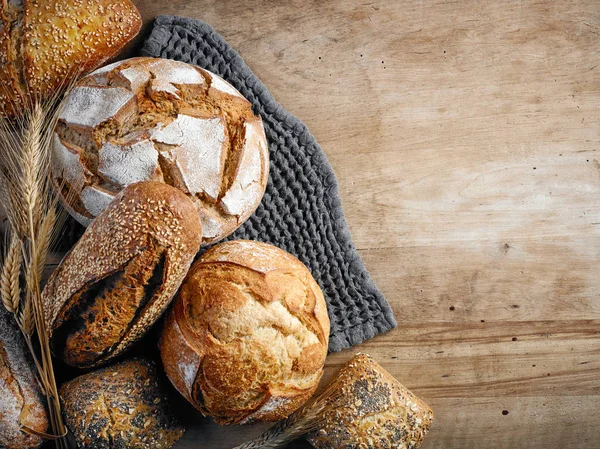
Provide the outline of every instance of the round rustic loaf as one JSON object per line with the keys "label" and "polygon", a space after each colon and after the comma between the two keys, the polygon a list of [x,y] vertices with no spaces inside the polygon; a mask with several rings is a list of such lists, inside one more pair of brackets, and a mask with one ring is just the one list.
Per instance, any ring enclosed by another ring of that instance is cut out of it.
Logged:
{"label": "round rustic loaf", "polygon": [[183,284],[165,323],[159,346],[166,373],[178,391],[205,415],[214,417],[218,424],[234,424],[283,419],[305,402],[314,392],[322,375],[327,351],[330,325],[323,294],[307,268],[293,256],[271,245],[249,241],[231,241],[213,247],[194,264]]}
{"label": "round rustic loaf", "polygon": [[230,234],[252,214],[260,203],[266,187],[269,163],[267,143],[261,118],[252,112],[251,105],[238,91],[218,76],[195,66],[170,60],[149,58],[134,58],[102,68],[82,79],[66,98],[54,138],[53,174],[56,186],[60,188],[63,202],[72,215],[85,226],[97,216],[123,187],[132,183],[147,180],[164,182],[180,189],[194,202],[202,222],[204,243],[213,243]]}
{"label": "round rustic loaf", "polygon": [[5,0],[0,3],[0,98],[0,115],[12,117],[27,108],[34,100],[50,96],[58,89],[66,87],[70,79],[94,69],[120,51],[126,43],[138,33],[142,24],[141,16],[130,0]]}
{"label": "round rustic loaf", "polygon": [[146,333],[168,306],[184,278],[200,246],[201,226],[194,205],[180,190],[162,183],[148,181],[127,186],[86,230],[84,234],[52,274],[43,291],[44,311],[53,352],[69,365],[79,367],[97,366],[120,354]]}
{"label": "round rustic loaf", "polygon": [[177,422],[168,406],[166,394],[161,387],[156,368],[153,363],[144,359],[132,359],[97,371],[82,375],[62,385],[59,392],[63,407],[63,413],[67,427],[76,441],[79,448],[92,448],[115,449],[127,448],[150,449],[168,449],[185,433],[183,427]]}

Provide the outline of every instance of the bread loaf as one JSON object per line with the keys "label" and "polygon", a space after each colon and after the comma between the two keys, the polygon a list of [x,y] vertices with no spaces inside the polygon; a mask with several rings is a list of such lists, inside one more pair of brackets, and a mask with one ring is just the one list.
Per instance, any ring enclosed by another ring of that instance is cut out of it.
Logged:
{"label": "bread loaf", "polygon": [[1,0],[0,5],[0,82],[3,87],[0,91],[0,115],[12,117],[35,99],[53,94],[55,89],[68,83],[68,78],[89,72],[120,51],[124,45],[138,33],[142,22],[138,11],[129,0]]}
{"label": "bread loaf", "polygon": [[45,315],[54,353],[69,365],[80,367],[96,366],[121,353],[146,332],[167,307],[185,276],[199,248],[201,236],[201,227],[193,203],[180,191],[163,183],[144,182],[131,185],[122,191],[109,206],[92,224],[50,277],[43,293]]}
{"label": "bread loaf", "polygon": [[133,359],[78,377],[60,387],[60,393],[66,426],[75,439],[79,448],[112,449],[130,448],[145,449],[165,449],[170,447],[183,435],[184,429],[176,420],[168,406],[166,396],[161,387],[156,369],[153,363],[143,359]]}
{"label": "bread loaf", "polygon": [[284,418],[300,406],[313,394],[322,375],[328,345],[329,321],[322,292],[306,267],[293,256],[271,245],[248,241],[231,241],[213,247],[194,264],[183,284],[165,323],[159,345],[165,371],[176,388],[205,415],[214,417],[219,424],[234,424],[265,420],[272,421]]}
{"label": "bread loaf", "polygon": [[267,143],[261,118],[253,114],[250,103],[229,84],[216,75],[195,66],[167,59],[135,58],[102,68],[82,79],[66,98],[54,139],[53,175],[56,185],[62,188],[62,201],[73,217],[87,226],[123,187],[135,182],[150,180],[167,183],[180,189],[194,202],[202,223],[204,243],[213,243],[230,234],[252,214],[260,202],[267,184],[269,163]]}
{"label": "bread loaf", "polygon": [[0,305],[0,447],[7,449],[24,449],[37,448],[43,442],[40,438],[23,432],[20,428],[20,423],[38,432],[46,432],[48,427],[48,419],[43,398],[36,378],[34,365],[29,356],[25,341],[14,322],[14,318]]}
{"label": "bread loaf", "polygon": [[368,355],[358,354],[341,369],[332,383],[323,394],[325,402],[319,429],[308,436],[308,441],[317,449],[387,449],[392,448],[415,449],[420,446],[433,421],[433,413],[429,406],[410,392]]}

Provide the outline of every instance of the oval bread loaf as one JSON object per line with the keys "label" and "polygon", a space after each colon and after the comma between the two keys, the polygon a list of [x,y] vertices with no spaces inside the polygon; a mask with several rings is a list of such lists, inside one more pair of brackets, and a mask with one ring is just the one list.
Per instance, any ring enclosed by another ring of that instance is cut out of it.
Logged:
{"label": "oval bread loaf", "polygon": [[44,400],[37,381],[33,363],[30,359],[27,347],[19,329],[14,322],[14,317],[5,310],[0,303],[0,447],[7,449],[30,449],[39,447],[43,441],[39,438],[24,432],[20,429],[20,423],[38,432],[46,432],[48,427],[48,419]]}
{"label": "oval bread loaf", "polygon": [[420,447],[433,421],[433,411],[429,406],[407,389],[367,354],[358,354],[341,368],[334,380],[323,393],[326,397],[318,429],[307,436],[308,441],[317,449],[385,449],[394,448],[415,449]]}
{"label": "oval bread loaf", "polygon": [[121,353],[144,334],[165,310],[185,276],[199,248],[201,237],[201,228],[196,211],[191,201],[180,191],[163,183],[145,182],[131,185],[122,191],[103,213],[96,219],[64,259],[49,279],[43,293],[45,315],[54,353],[71,366],[90,367],[98,365]]}
{"label": "oval bread loaf", "polygon": [[232,86],[216,75],[193,65],[165,59],[133,58],[100,69],[80,80],[67,97],[55,133],[53,147],[53,173],[55,185],[60,188],[63,203],[74,218],[87,226],[125,185],[146,180],[163,182],[179,188],[194,202],[202,223],[204,243],[213,243],[230,234],[254,212],[262,199],[268,178],[269,159],[267,143],[261,118],[252,112],[251,104]]}
{"label": "oval bread loaf", "polygon": [[286,417],[306,401],[314,392],[322,375],[328,346],[329,322],[323,294],[307,268],[298,259],[278,248],[264,243],[248,241],[231,241],[213,247],[194,264],[183,284],[165,323],[159,345],[165,371],[176,388],[205,415],[212,416],[220,425],[279,420]]}
{"label": "oval bread loaf", "polygon": [[143,359],[132,359],[76,378],[61,386],[60,391],[66,425],[76,441],[79,448],[116,449],[126,448],[149,449],[168,449],[183,435],[184,429],[175,419],[172,412],[168,407],[166,395],[162,389],[154,363]]}
{"label": "oval bread loaf", "polygon": [[142,21],[139,13],[130,0],[2,0],[0,4],[0,83],[4,86],[0,90],[0,115],[13,117],[37,99],[49,96],[59,87],[66,87],[70,79],[94,69],[119,52],[140,30]]}

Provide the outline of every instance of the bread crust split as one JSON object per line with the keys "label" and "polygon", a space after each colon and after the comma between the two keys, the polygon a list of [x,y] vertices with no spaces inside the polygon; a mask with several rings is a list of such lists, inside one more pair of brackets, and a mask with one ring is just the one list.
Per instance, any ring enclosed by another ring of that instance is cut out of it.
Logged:
{"label": "bread crust split", "polygon": [[0,89],[0,115],[14,117],[35,100],[50,96],[58,89],[66,87],[71,79],[94,69],[118,53],[140,30],[142,23],[141,15],[130,0],[0,0],[0,82],[4,87]]}
{"label": "bread crust split", "polygon": [[264,243],[247,241],[231,241],[213,247],[194,264],[183,284],[165,323],[159,345],[165,371],[173,384],[203,415],[212,416],[218,424],[238,424],[259,421],[273,421],[285,418],[312,396],[322,375],[328,345],[329,321],[322,292],[308,270],[298,259],[278,248]]}
{"label": "bread crust split", "polygon": [[122,191],[108,207],[89,227],[51,276],[43,292],[44,309],[52,348],[55,354],[69,365],[79,367],[91,367],[100,365],[123,352],[146,333],[167,307],[185,276],[200,245],[202,231],[198,216],[192,203],[182,192],[163,183],[144,182],[131,185]]}

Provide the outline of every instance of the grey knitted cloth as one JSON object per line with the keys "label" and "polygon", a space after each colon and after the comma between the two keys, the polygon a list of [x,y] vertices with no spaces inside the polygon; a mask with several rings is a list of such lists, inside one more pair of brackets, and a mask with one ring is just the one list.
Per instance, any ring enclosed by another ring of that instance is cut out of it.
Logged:
{"label": "grey knitted cloth", "polygon": [[142,50],[143,55],[173,59],[198,65],[223,77],[241,92],[253,105],[254,112],[262,115],[270,149],[270,177],[262,203],[253,216],[228,239],[250,239],[271,243],[297,256],[311,271],[324,292],[331,322],[330,351],[338,351],[360,343],[396,326],[396,321],[388,303],[371,279],[352,242],[342,209],[335,175],[323,151],[303,123],[280,105],[240,57],[214,29],[202,21],[170,16],[158,16]]}

